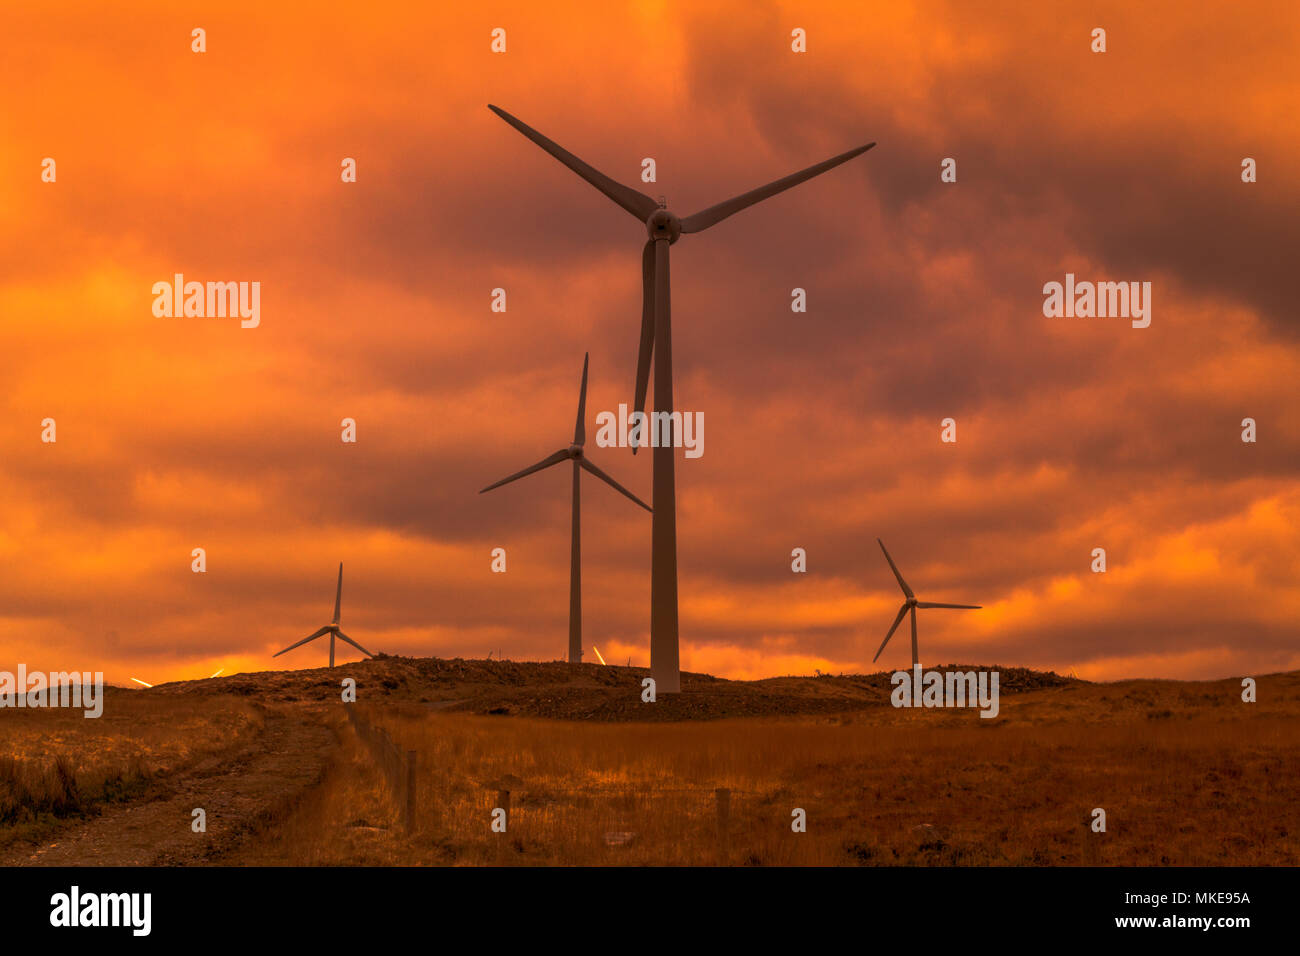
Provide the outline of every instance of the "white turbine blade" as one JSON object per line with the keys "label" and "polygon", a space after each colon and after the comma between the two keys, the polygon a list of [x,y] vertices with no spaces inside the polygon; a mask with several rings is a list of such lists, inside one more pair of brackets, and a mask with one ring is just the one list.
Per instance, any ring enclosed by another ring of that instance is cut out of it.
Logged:
{"label": "white turbine blade", "polygon": [[132,677],[131,680],[147,688],[152,688],[153,686],[152,684],[142,681],[136,678]]}
{"label": "white turbine blade", "polygon": [[593,651],[596,655],[602,665],[607,665],[603,657],[595,646],[593,644]]}
{"label": "white turbine blade", "polygon": [[873,663],[877,660],[901,622],[908,610],[908,605],[904,604],[900,608],[899,612],[880,647],[873,658]]}
{"label": "white turbine blade", "polygon": [[221,675],[224,670],[224,667],[218,669],[215,673],[211,675],[209,679],[215,678]]}
{"label": "white turbine blade", "polygon": [[[655,303],[656,289],[656,267],[655,262],[657,254],[656,241],[650,238],[643,249],[643,307],[634,396],[633,412],[644,412],[654,340]],[[638,447],[634,444],[632,450],[634,455]]]}
{"label": "white turbine blade", "polygon": [[341,631],[336,631],[338,638],[351,645],[370,657],[374,657],[375,656]]}
{"label": "white turbine blade", "polygon": [[911,599],[915,597],[913,592],[904,580],[880,538],[876,538],[903,592],[907,598]]}
{"label": "white turbine blade", "polygon": [[874,142],[848,151],[795,173],[703,210],[681,220],[682,233],[693,233],[700,232],[740,211],[829,170],[861,154],[874,147]]}
{"label": "white turbine blade", "polygon": [[588,375],[588,367],[589,353],[584,353],[584,366],[582,376],[578,409],[574,435],[574,444],[580,446],[585,445],[585,409]]}
{"label": "white turbine blade", "polygon": [[494,483],[482,489],[480,494],[504,485],[568,459],[571,455],[567,448],[556,452],[547,458],[523,470]]}
{"label": "white turbine blade", "polygon": [[955,604],[924,602],[918,602],[916,606],[919,608],[937,608],[960,609],[982,609],[982,606],[978,606]]}
{"label": "white turbine blade", "polygon": [[317,631],[305,638],[273,655],[273,657],[277,657],[330,632],[331,628],[328,626],[323,626]]}
{"label": "white turbine blade", "polygon": [[646,220],[658,207],[658,203],[652,198],[619,183],[592,167],[539,132],[498,107],[489,104],[489,109],[514,128],[587,182],[641,221]]}
{"label": "white turbine blade", "polygon": [[337,625],[340,621],[341,599],[341,589],[343,566],[341,561],[339,567],[337,591],[336,592],[336,603],[334,612],[333,623]]}
{"label": "white turbine blade", "polygon": [[653,512],[652,508],[636,496],[619,484],[611,477],[591,463],[589,459],[583,457],[578,460],[582,468],[607,483],[616,490],[648,511]]}

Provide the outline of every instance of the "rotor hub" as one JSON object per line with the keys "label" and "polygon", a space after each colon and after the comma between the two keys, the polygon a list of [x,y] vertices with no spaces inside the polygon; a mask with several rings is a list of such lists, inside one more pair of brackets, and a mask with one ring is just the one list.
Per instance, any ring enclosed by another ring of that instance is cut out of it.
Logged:
{"label": "rotor hub", "polygon": [[571,444],[569,451],[570,458],[575,459],[583,458],[583,446],[578,444]]}
{"label": "rotor hub", "polygon": [[681,223],[678,217],[666,209],[660,208],[651,214],[646,221],[647,228],[649,235],[652,240],[666,239],[670,244],[676,242],[681,233]]}

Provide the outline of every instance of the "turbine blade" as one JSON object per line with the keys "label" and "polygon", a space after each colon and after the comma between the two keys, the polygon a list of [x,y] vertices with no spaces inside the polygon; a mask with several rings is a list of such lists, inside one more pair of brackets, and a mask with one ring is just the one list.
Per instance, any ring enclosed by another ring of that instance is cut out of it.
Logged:
{"label": "turbine blade", "polygon": [[334,611],[334,615],[332,623],[338,624],[340,620],[341,602],[341,593],[342,573],[343,567],[342,562],[340,562],[338,578],[338,583],[336,593],[336,602]]}
{"label": "turbine blade", "polygon": [[577,460],[583,468],[598,478],[604,481],[616,490],[642,507],[649,512],[653,512],[652,508],[618,483],[611,477],[592,463],[587,458],[583,457]]}
{"label": "turbine blade", "polygon": [[143,681],[133,677],[132,676],[131,680],[147,688],[151,688],[154,686],[151,684]]}
{"label": "turbine blade", "polygon": [[829,170],[865,152],[875,146],[874,142],[845,152],[825,161],[703,210],[681,220],[682,233],[693,233],[702,231],[739,211],[788,189]]}
{"label": "turbine blade", "polygon": [[584,366],[580,391],[580,398],[574,435],[574,444],[581,446],[585,444],[585,403],[587,390],[589,353],[584,354]]}
{"label": "turbine blade", "polygon": [[911,599],[915,597],[913,592],[904,580],[884,545],[882,540],[878,538],[878,542],[905,596]]}
{"label": "turbine blade", "polygon": [[[655,293],[655,270],[656,240],[649,240],[643,248],[643,309],[636,375],[633,412],[639,411],[644,413],[654,339]],[[635,443],[632,448],[633,455],[638,450]]]}
{"label": "turbine blade", "polygon": [[873,658],[873,663],[877,660],[901,622],[908,610],[908,605],[904,604],[900,608],[899,612],[889,630],[876,654]]}
{"label": "turbine blade", "polygon": [[960,609],[981,609],[982,606],[925,602],[918,602],[917,608],[937,608]]}
{"label": "turbine blade", "polygon": [[344,641],[361,651],[371,658],[375,656],[341,631],[337,631],[336,633],[339,639]]}
{"label": "turbine blade", "polygon": [[309,636],[273,655],[273,657],[277,657],[330,632],[331,628],[328,626],[324,626]]}
{"label": "turbine blade", "polygon": [[505,111],[489,103],[489,109],[568,168],[638,219],[644,222],[659,205],[654,199],[619,183],[600,172],[537,131]]}
{"label": "turbine blade", "polygon": [[[667,239],[654,241],[653,272],[654,297],[648,301],[653,317],[649,332],[653,339],[658,336],[660,322],[668,329],[671,304],[670,289],[670,244]],[[656,374],[656,403],[660,411],[672,412],[672,401],[671,382],[663,383]],[[642,420],[642,433],[637,437],[655,441],[652,431],[655,424],[652,414]],[[650,352],[643,340],[643,371],[648,378]],[[665,347],[661,342],[659,361],[663,360],[663,351]],[[644,385],[640,389],[642,406],[644,404]],[[632,446],[634,455],[640,441]],[[643,337],[646,332],[643,313]],[[668,366],[672,365],[669,357]]]}
{"label": "turbine blade", "polygon": [[547,458],[525,469],[486,487],[479,492],[481,494],[499,487],[568,459],[570,454],[567,448],[556,452]]}

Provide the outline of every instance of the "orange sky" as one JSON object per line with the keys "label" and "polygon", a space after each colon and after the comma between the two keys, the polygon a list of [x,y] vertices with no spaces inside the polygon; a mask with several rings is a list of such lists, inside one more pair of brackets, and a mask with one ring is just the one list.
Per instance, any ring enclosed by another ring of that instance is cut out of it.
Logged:
{"label": "orange sky", "polygon": [[[921,599],[985,604],[986,611],[922,613],[921,659],[1074,669],[1083,677],[1206,677],[1299,668],[1299,348],[1293,279],[1297,244],[1297,7],[1293,4],[644,3],[339,6],[133,4],[129,13],[84,3],[0,13],[7,55],[0,59],[0,347],[7,386],[0,395],[0,669],[89,669],[152,681],[271,667],[270,654],[329,620],[337,561],[345,562],[343,626],[371,650],[417,655],[558,659],[566,650],[569,476],[561,467],[482,497],[476,490],[568,443],[583,353],[591,351],[589,418],[630,400],[639,327],[641,226],[488,112],[496,102],[609,174],[688,213],[870,140],[873,152],[672,247],[677,405],[705,414],[705,456],[677,464],[682,667],[736,677],[866,669],[901,599],[873,539],[883,537]],[[584,635],[611,661],[648,664],[649,517],[591,480],[584,485]],[[241,330],[237,319],[155,318],[150,287],[180,271],[191,279],[261,281],[261,327]],[[1041,286],[1065,276],[1153,283],[1153,323],[1043,317]],[[648,500],[649,457],[594,447],[593,460]],[[327,653],[320,642],[274,663],[316,667]],[[896,637],[877,667],[905,665],[908,641]],[[791,548],[808,549],[809,573],[791,574]],[[341,418],[358,420],[358,444],[339,442]],[[509,572],[490,574],[489,552],[505,546]],[[790,313],[791,288],[808,289],[808,313]],[[658,183],[638,183],[642,157],[656,159]],[[939,443],[942,418],[958,420],[958,443]],[[1108,549],[1108,573],[1089,572],[1092,548]],[[357,158],[358,183],[340,183],[342,157]],[[507,54],[489,52],[491,28],[507,29]],[[790,53],[792,28],[808,30],[808,54]],[[957,158],[958,183],[940,183],[939,162]],[[490,312],[490,289],[507,288],[508,312]],[[1239,441],[1245,416],[1259,421],[1258,444]],[[1108,29],[1108,53],[1089,52],[1095,26]],[[1258,160],[1259,182],[1239,181],[1244,156]],[[190,52],[192,27],[206,28],[208,53]],[[208,573],[189,571],[193,547],[207,549]],[[42,158],[57,160],[57,183],[40,182]],[[39,441],[45,417],[57,419],[57,444]]]}

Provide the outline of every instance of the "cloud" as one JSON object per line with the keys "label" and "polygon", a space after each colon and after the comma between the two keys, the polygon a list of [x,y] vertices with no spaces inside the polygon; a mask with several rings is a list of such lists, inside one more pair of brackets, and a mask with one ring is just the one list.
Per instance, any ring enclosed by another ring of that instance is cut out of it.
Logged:
{"label": "cloud", "polygon": [[[1296,94],[1289,41],[1300,17],[1289,4],[1265,5],[1207,28],[1180,5],[1103,5],[1087,16],[1017,6],[1014,19],[939,2],[892,5],[865,21],[847,6],[653,4],[560,16],[540,8],[319,12],[307,20],[248,4],[208,15],[209,54],[189,53],[190,18],[164,7],[132,14],[86,6],[2,14],[17,51],[0,69],[9,86],[43,90],[0,117],[10,149],[0,161],[9,215],[0,226],[0,347],[10,359],[1,419],[0,630],[10,654],[36,668],[105,662],[110,678],[196,676],[220,666],[273,666],[269,655],[320,624],[338,560],[345,562],[345,614],[363,645],[392,653],[559,658],[567,645],[569,474],[558,468],[480,497],[478,489],[568,444],[583,353],[592,355],[588,417],[630,401],[639,327],[642,226],[488,112],[496,102],[610,174],[689,213],[869,140],[867,155],[671,247],[676,401],[706,417],[706,456],[677,464],[683,666],[733,677],[866,668],[901,599],[873,538],[884,537],[918,594],[987,608],[921,617],[922,658],[1073,668],[1085,676],[1205,677],[1293,668],[1300,431],[1289,414],[1299,367],[1288,252],[1296,246],[1296,186],[1283,170],[1296,130],[1275,119]],[[611,659],[648,663],[649,518],[608,489],[583,483],[584,632]],[[152,317],[150,286],[179,271],[194,279],[262,281],[263,323]],[[1042,285],[1065,276],[1153,282],[1153,325],[1042,316]],[[595,461],[648,501],[650,456],[591,447]],[[496,17],[509,28],[507,56],[487,51]],[[1088,31],[1106,25],[1110,52],[1088,53]],[[809,54],[788,52],[792,26],[808,30]],[[1259,160],[1260,182],[1240,183],[1241,157]],[[39,182],[42,156],[58,159],[58,184]],[[790,573],[791,548],[808,549],[808,575]],[[491,548],[507,548],[509,572],[490,573]],[[358,183],[338,181],[343,156],[358,160]],[[958,183],[940,183],[939,161],[957,158]],[[1088,571],[1093,547],[1108,549],[1107,574]],[[208,549],[208,574],[189,571],[193,547]],[[890,645],[879,667],[907,660],[906,642]],[[644,157],[656,159],[658,183],[637,182]],[[1258,421],[1259,442],[1240,442],[1242,418]],[[958,421],[957,444],[938,440],[945,417]],[[343,418],[357,420],[358,443],[339,441]],[[39,441],[44,418],[57,419],[58,443]],[[792,289],[806,290],[808,312],[790,311]],[[507,289],[507,312],[488,308],[496,287]]]}

